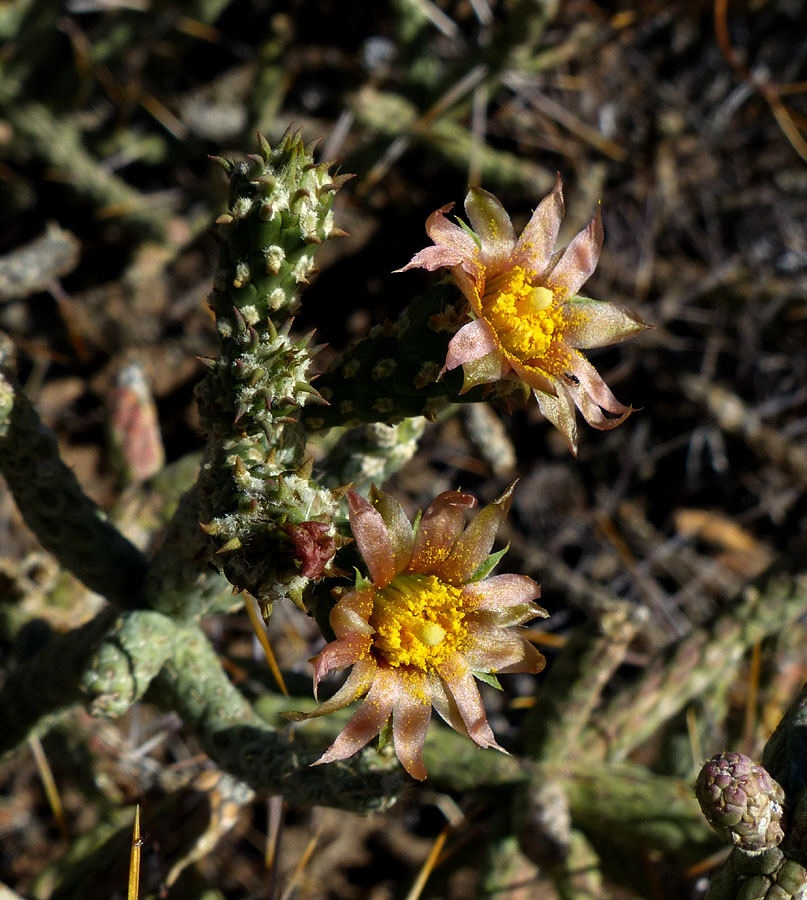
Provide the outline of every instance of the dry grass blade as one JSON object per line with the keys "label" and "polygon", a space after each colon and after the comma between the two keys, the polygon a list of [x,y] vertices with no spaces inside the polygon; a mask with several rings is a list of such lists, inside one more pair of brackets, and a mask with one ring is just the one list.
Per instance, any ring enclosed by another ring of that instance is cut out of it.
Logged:
{"label": "dry grass blade", "polygon": [[770,82],[762,81],[748,70],[739,59],[731,43],[728,27],[727,16],[728,0],[714,0],[714,18],[716,35],[722,53],[739,77],[753,85],[769,104],[779,126],[793,148],[803,160],[807,163],[807,142],[801,134],[790,112],[782,102],[779,90]]}
{"label": "dry grass blade", "polygon": [[757,713],[761,665],[761,647],[760,642],[756,642],[752,648],[744,721],[742,746],[746,754],[752,755],[754,750],[754,734],[757,723]]}
{"label": "dry grass blade", "polygon": [[574,135],[592,146],[604,155],[618,162],[626,161],[627,155],[626,150],[613,141],[604,136],[596,129],[581,120],[565,107],[548,97],[535,92],[529,96],[529,101],[537,110],[564,127]]}
{"label": "dry grass blade", "polygon": [[135,815],[133,827],[130,858],[128,882],[127,895],[127,900],[137,900],[139,892],[141,857],[141,849],[142,843],[140,831],[140,808],[138,803],[135,810]]}
{"label": "dry grass blade", "polygon": [[280,900],[290,900],[291,897],[301,878],[303,873],[315,850],[319,840],[322,831],[322,827],[320,824],[310,839],[297,865]]}
{"label": "dry grass blade", "polygon": [[289,696],[284,680],[269,642],[267,633],[255,600],[249,596],[246,601],[246,608],[254,633],[262,648],[273,676],[280,690],[285,696]]}
{"label": "dry grass blade", "polygon": [[694,766],[699,767],[702,763],[704,758],[698,729],[697,714],[694,706],[690,705],[686,711],[686,722],[692,757]]}
{"label": "dry grass blade", "polygon": [[46,795],[47,799],[62,838],[69,843],[70,838],[65,819],[62,801],[50,767],[38,737],[32,735],[28,740]]}
{"label": "dry grass blade", "polygon": [[418,900],[425,886],[428,879],[435,868],[448,836],[453,826],[449,821],[443,828],[436,838],[432,847],[412,887],[406,896],[406,900]]}
{"label": "dry grass blade", "polygon": [[267,799],[267,832],[264,859],[265,868],[269,871],[273,871],[277,858],[283,821],[284,805],[282,797],[277,795]]}

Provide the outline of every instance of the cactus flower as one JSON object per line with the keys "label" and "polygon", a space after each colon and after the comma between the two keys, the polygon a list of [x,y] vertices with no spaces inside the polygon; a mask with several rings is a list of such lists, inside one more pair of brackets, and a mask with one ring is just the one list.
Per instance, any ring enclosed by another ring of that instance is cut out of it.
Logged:
{"label": "cactus flower", "polygon": [[541,595],[539,586],[525,575],[488,575],[503,553],[489,555],[497,530],[509,507],[512,486],[503,496],[479,512],[465,529],[463,510],[476,506],[475,497],[450,490],[439,495],[413,527],[395,498],[373,488],[370,502],[351,490],[348,494],[350,524],[370,576],[338,600],[329,617],[336,638],[314,658],[314,691],[327,671],[353,666],[342,688],[310,714],[291,714],[297,720],[327,714],[367,696],[327,752],[315,764],[351,757],[392,722],[391,734],[397,756],[408,773],[419,781],[427,777],[421,754],[433,706],[451,727],[483,746],[501,750],[490,728],[474,676],[489,680],[492,673],[540,672],[546,663],[541,653],[511,628],[547,613],[533,601]]}
{"label": "cactus flower", "polygon": [[479,188],[470,188],[464,206],[472,227],[451,222],[444,216],[454,204],[443,206],[428,217],[425,229],[435,244],[420,251],[400,271],[421,267],[431,271],[447,266],[471,306],[471,318],[450,341],[443,371],[464,367],[463,393],[477,385],[495,382],[513,373],[533,391],[543,415],[563,433],[573,453],[577,450],[576,406],[590,425],[604,431],[621,424],[633,410],[618,401],[581,350],[609,345],[633,337],[646,326],[634,312],[611,303],[596,301],[577,293],[596,268],[603,239],[601,212],[562,252],[554,249],[564,209],[560,176],[552,191],[541,201],[521,236],[517,239],[509,215],[495,196]]}

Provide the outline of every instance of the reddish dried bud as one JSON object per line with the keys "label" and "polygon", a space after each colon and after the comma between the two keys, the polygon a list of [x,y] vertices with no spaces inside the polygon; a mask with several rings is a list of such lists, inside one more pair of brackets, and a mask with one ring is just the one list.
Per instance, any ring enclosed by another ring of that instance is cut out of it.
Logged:
{"label": "reddish dried bud", "polygon": [[108,397],[109,413],[109,436],[113,459],[125,480],[132,482],[146,481],[163,467],[165,460],[156,407],[144,371],[138,362],[132,361],[122,367],[115,376],[115,384]]}
{"label": "reddish dried bud", "polygon": [[302,564],[301,574],[308,578],[315,579],[321,577],[325,568],[334,555],[336,547],[334,537],[327,534],[330,526],[319,522],[307,521],[296,525],[287,524],[284,528],[294,547],[297,556]]}

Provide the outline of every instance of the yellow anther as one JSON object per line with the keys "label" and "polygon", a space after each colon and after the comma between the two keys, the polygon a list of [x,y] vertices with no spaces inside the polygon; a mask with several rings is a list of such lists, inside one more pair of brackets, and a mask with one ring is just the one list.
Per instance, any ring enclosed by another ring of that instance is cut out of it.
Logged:
{"label": "yellow anther", "polygon": [[375,595],[370,624],[374,628],[373,648],[391,667],[408,666],[425,671],[433,671],[463,645],[466,639],[465,610],[465,599],[460,589],[439,580],[436,576],[418,575],[398,575],[390,585]]}
{"label": "yellow anther", "polygon": [[543,286],[534,286],[530,283],[531,273],[520,267],[516,267],[489,285],[492,289],[481,299],[482,315],[494,329],[504,350],[524,362],[540,359],[548,352],[556,333],[562,333],[566,324],[562,310],[553,291]]}

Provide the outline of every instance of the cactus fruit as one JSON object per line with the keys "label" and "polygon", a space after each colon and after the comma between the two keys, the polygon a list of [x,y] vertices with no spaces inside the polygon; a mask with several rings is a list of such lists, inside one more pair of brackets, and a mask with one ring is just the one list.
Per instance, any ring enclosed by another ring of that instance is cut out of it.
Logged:
{"label": "cactus fruit", "polygon": [[702,810],[709,823],[722,839],[745,851],[754,852],[766,850],[777,846],[783,839],[784,791],[765,769],[743,754],[734,752],[724,752],[713,757],[704,764],[696,782],[696,794]]}

